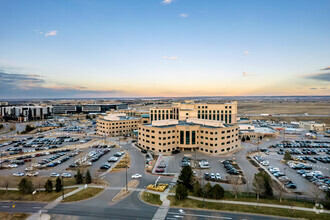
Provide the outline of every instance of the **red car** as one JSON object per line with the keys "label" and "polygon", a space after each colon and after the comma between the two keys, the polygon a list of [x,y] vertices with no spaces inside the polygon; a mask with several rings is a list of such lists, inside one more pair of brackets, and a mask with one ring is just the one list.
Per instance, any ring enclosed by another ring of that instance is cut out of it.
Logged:
{"label": "red car", "polygon": [[157,173],[163,173],[165,170],[162,168],[158,168],[154,171]]}

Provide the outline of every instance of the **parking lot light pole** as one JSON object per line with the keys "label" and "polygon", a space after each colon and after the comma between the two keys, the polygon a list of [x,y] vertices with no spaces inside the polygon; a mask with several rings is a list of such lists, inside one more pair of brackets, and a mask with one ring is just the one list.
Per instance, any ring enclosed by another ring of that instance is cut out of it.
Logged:
{"label": "parking lot light pole", "polygon": [[127,170],[129,167],[130,166],[126,166],[126,191],[128,191],[128,185],[127,181],[128,179],[127,174]]}
{"label": "parking lot light pole", "polygon": [[62,200],[64,200],[64,179],[62,175]]}
{"label": "parking lot light pole", "polygon": [[205,201],[204,202],[205,198],[205,194],[204,183],[204,177],[202,177],[203,182],[202,186],[203,184],[202,192],[203,190],[203,201],[202,206],[204,209],[204,205]]}

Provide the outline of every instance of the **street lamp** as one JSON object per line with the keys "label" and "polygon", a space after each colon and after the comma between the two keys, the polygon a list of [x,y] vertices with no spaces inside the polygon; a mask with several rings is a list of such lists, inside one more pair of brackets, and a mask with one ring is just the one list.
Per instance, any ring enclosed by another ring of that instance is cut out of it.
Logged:
{"label": "street lamp", "polygon": [[203,184],[202,184],[203,186],[202,190],[203,194],[203,200],[202,207],[204,208],[205,203],[204,199],[205,201],[205,195],[204,182],[204,175],[202,178],[203,182]]}
{"label": "street lamp", "polygon": [[64,200],[64,179],[62,175],[62,200]]}
{"label": "street lamp", "polygon": [[126,191],[128,191],[128,184],[127,181],[128,183],[127,171],[129,167],[130,166],[126,166]]}

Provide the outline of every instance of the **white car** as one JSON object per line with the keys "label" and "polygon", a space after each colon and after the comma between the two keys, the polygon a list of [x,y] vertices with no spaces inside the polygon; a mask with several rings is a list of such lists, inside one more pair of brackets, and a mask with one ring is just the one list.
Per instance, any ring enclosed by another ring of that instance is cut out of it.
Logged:
{"label": "white car", "polygon": [[140,174],[134,174],[133,176],[132,174],[132,179],[135,179],[142,178],[142,175]]}
{"label": "white car", "polygon": [[71,178],[72,175],[69,173],[62,173],[62,175],[61,176],[65,178]]}
{"label": "white car", "polygon": [[59,177],[61,175],[57,173],[52,173],[51,172],[50,177]]}
{"label": "white car", "polygon": [[17,168],[19,166],[16,164],[9,164],[8,167],[13,168]]}
{"label": "white car", "polygon": [[26,176],[33,177],[38,176],[39,173],[37,172],[30,172],[32,173],[27,173]]}
{"label": "white car", "polygon": [[260,164],[264,166],[268,166],[269,165],[269,161],[265,160],[266,161],[262,161]]}
{"label": "white car", "polygon": [[21,172],[16,172],[18,173],[14,173],[13,176],[20,177],[24,176],[25,174]]}
{"label": "white car", "polygon": [[221,180],[221,175],[218,173],[215,174],[216,180]]}
{"label": "white car", "polygon": [[26,170],[24,171],[33,171],[33,167],[28,167],[24,169]]}

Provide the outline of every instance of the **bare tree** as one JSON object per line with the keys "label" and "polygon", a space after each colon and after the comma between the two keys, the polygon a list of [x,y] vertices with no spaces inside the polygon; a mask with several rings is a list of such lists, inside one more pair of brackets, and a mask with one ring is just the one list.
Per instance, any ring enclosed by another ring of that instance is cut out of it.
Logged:
{"label": "bare tree", "polygon": [[271,182],[272,188],[276,189],[276,190],[278,193],[279,197],[279,201],[282,202],[282,199],[283,195],[286,191],[286,189],[284,185],[282,184],[284,183],[279,184],[275,181],[272,180]]}
{"label": "bare tree", "polygon": [[3,176],[0,178],[1,182],[1,186],[5,188],[6,190],[6,194],[7,192],[9,187],[12,181],[12,176],[8,175],[9,176]]}
{"label": "bare tree", "polygon": [[256,192],[257,196],[257,200],[261,199],[260,198],[260,194],[261,194],[265,191],[264,184],[264,180],[262,176],[255,174],[252,185],[253,186],[253,190]]}
{"label": "bare tree", "polygon": [[229,180],[229,182],[231,185],[233,192],[235,196],[235,199],[237,199],[237,197],[241,190],[241,186],[242,182],[241,176],[231,176]]}
{"label": "bare tree", "polygon": [[313,185],[310,190],[311,194],[312,193],[314,201],[315,201],[315,204],[319,203],[322,192],[321,188],[320,190],[318,186],[314,185]]}

